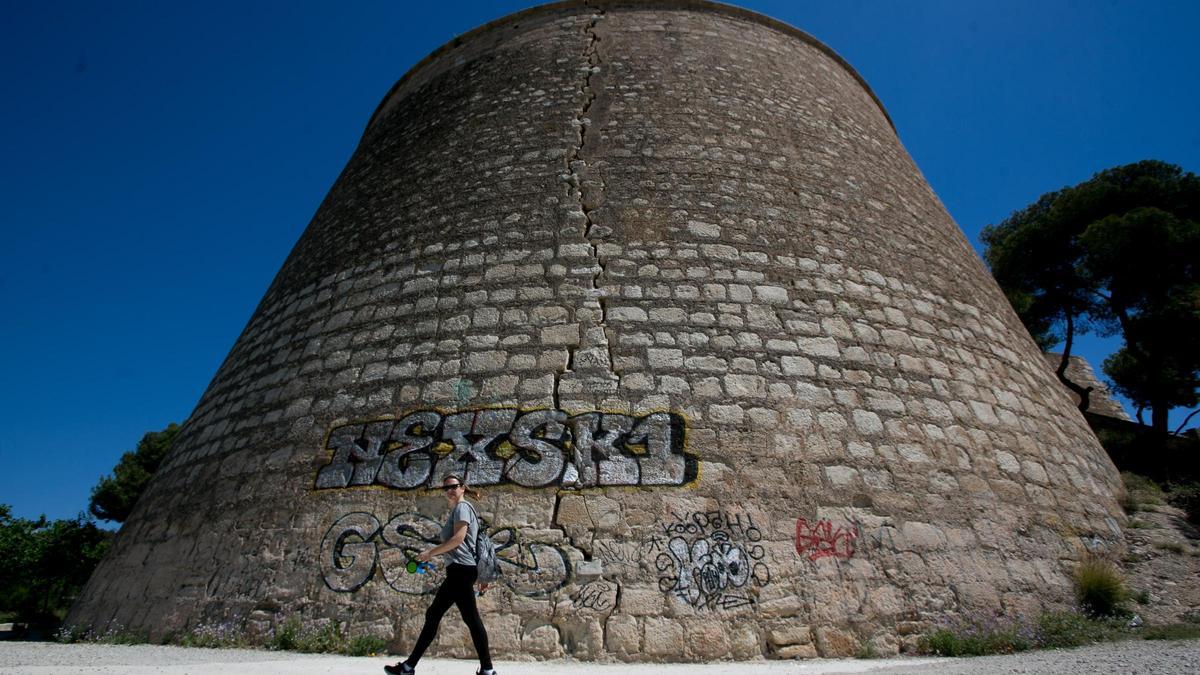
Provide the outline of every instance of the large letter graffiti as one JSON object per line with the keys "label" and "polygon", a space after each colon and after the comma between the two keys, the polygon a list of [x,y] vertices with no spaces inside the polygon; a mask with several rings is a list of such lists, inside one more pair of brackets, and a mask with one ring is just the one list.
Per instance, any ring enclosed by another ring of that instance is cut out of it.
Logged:
{"label": "large letter graffiti", "polygon": [[369,580],[374,571],[378,558],[377,546],[371,541],[377,534],[380,527],[379,521],[372,514],[356,513],[345,514],[326,534],[321,545],[322,570],[326,584],[330,589],[340,592],[351,592],[357,590]]}
{"label": "large letter graffiti", "polygon": [[376,484],[400,490],[439,485],[447,474],[462,475],[469,484],[482,486],[511,483],[527,487],[565,486],[580,487],[623,485],[680,486],[696,480],[698,468],[697,459],[685,450],[685,424],[682,416],[662,411],[638,417],[614,413],[589,412],[572,416],[560,410],[520,410],[504,408],[443,413],[429,410],[410,413],[401,418],[343,425],[331,429],[326,448],[332,452],[329,462],[317,471],[316,489],[335,489]]}
{"label": "large letter graffiti", "polygon": [[858,536],[856,529],[839,525],[835,528],[830,520],[819,520],[811,524],[803,518],[799,518],[796,523],[796,552],[814,561],[821,558],[828,557],[847,559],[854,555],[854,543]]}
{"label": "large letter graffiti", "polygon": [[[673,514],[676,520],[663,525],[663,534],[667,537],[666,548],[656,559],[660,589],[695,607],[703,609],[731,609],[753,604],[753,597],[749,588],[765,586],[770,580],[770,571],[763,561],[765,550],[761,544],[762,534],[749,517],[718,512],[697,513],[685,519]],[[652,549],[662,547],[662,540],[655,540]]]}
{"label": "large letter graffiti", "polygon": [[[321,543],[320,567],[326,586],[336,592],[354,592],[372,580],[378,570],[388,585],[398,592],[410,595],[420,595],[433,592],[445,576],[441,565],[428,574],[409,574],[405,567],[420,551],[440,543],[441,524],[418,513],[402,513],[383,524],[372,514],[355,512],[343,516],[332,524]],[[543,542],[524,542],[512,527],[489,532],[496,546],[502,582],[516,593],[529,597],[542,597],[568,584],[571,577],[571,564],[566,552],[559,546]]]}

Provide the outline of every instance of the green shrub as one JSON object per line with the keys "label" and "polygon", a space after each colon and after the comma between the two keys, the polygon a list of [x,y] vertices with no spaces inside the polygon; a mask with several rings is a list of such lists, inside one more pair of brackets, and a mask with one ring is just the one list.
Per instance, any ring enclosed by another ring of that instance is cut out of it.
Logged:
{"label": "green shrub", "polygon": [[920,650],[929,654],[954,657],[963,656],[977,656],[1012,653],[1029,649],[1032,645],[1016,639],[1015,634],[1005,631],[982,634],[960,634],[948,629],[940,629],[923,639]]}
{"label": "green shrub", "polygon": [[1153,545],[1158,549],[1178,554],[1182,554],[1186,552],[1186,547],[1182,544],[1175,542],[1156,541]]}
{"label": "green shrub", "polygon": [[1122,604],[1126,597],[1126,592],[1119,572],[1113,564],[1100,558],[1090,558],[1079,564],[1074,573],[1074,584],[1076,597],[1083,611],[1090,616],[1098,618],[1122,615],[1125,611]]}
{"label": "green shrub", "polygon": [[1171,504],[1185,511],[1190,522],[1200,525],[1200,482],[1191,482],[1172,485],[1169,492],[1169,500]]}
{"label": "green shrub", "polygon": [[88,637],[86,641],[100,644],[115,645],[130,645],[147,643],[148,639],[143,634],[127,630],[122,627],[119,626],[110,628],[102,633]]}
{"label": "green shrub", "polygon": [[1126,492],[1123,504],[1127,513],[1131,513],[1141,510],[1142,505],[1160,505],[1165,503],[1165,495],[1161,486],[1150,478],[1127,471],[1120,473]]}
{"label": "green shrub", "polygon": [[127,630],[123,626],[114,624],[110,626],[101,632],[82,626],[70,626],[62,625],[52,634],[55,641],[66,644],[81,643],[89,643],[115,645],[124,645],[143,644],[149,641],[145,634]]}
{"label": "green shrub", "polygon": [[296,651],[307,653],[339,653],[343,651],[347,640],[335,623],[331,622],[314,632],[306,632],[301,634],[297,642]]}
{"label": "green shrub", "polygon": [[1099,642],[1129,639],[1166,640],[1200,639],[1200,612],[1184,616],[1184,622],[1169,625],[1130,627],[1124,617],[1097,618],[1074,612],[1050,612],[1041,614],[1033,625],[1018,619],[1000,619],[993,617],[961,619],[920,639],[918,650],[922,653],[943,656],[977,656],[1012,653],[1032,649],[1072,648]]}
{"label": "green shrub", "polygon": [[1126,500],[1132,500],[1139,504],[1161,504],[1166,503],[1166,495],[1162,487],[1152,479],[1127,471],[1121,471],[1121,481],[1126,487]]}
{"label": "green shrub", "polygon": [[1075,612],[1049,612],[1041,615],[1038,620],[1037,641],[1038,648],[1069,648],[1104,641],[1111,641],[1126,637],[1124,621],[1120,619],[1093,619]]}
{"label": "green shrub", "polygon": [[1027,650],[1036,647],[1036,635],[1031,627],[1020,621],[1005,621],[992,616],[980,617],[976,616],[962,619],[949,626],[937,630],[921,639],[918,651],[941,656],[976,656],[1012,653]]}
{"label": "green shrub", "polygon": [[72,644],[84,641],[88,633],[84,627],[64,624],[59,627],[54,634],[55,641],[65,644]]}
{"label": "green shrub", "polygon": [[344,653],[351,656],[373,656],[385,651],[387,642],[383,639],[372,635],[358,635],[348,641],[344,649]]}
{"label": "green shrub", "polygon": [[166,641],[187,647],[210,648],[241,648],[249,646],[249,642],[241,630],[232,623],[199,626],[181,637],[172,638]]}
{"label": "green shrub", "polygon": [[1144,629],[1143,636],[1145,640],[1172,640],[1195,639],[1200,638],[1200,626],[1192,623],[1178,623],[1160,626],[1149,626]]}
{"label": "green shrub", "polygon": [[273,630],[271,635],[267,642],[267,647],[272,650],[287,651],[293,651],[297,649],[300,641],[300,637],[301,625],[299,619],[292,616]]}

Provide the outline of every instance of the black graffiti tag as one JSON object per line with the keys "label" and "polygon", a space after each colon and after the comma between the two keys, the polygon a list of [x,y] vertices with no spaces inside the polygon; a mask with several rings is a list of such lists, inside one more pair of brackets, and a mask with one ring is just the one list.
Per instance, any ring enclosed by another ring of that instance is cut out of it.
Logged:
{"label": "black graffiti tag", "polygon": [[[326,586],[335,592],[347,593],[359,590],[381,572],[386,583],[397,592],[409,595],[421,595],[433,592],[445,577],[441,565],[424,574],[409,574],[405,568],[418,552],[440,542],[441,525],[429,517],[416,513],[400,513],[384,524],[371,513],[353,512],[336,519],[322,539],[319,564]],[[501,573],[500,581],[515,593],[528,597],[543,597],[567,585],[572,577],[570,558],[562,546],[541,541],[523,541],[515,527],[507,527],[488,531],[497,547],[497,558]]]}
{"label": "black graffiti tag", "polygon": [[601,581],[596,581],[583,586],[571,596],[574,609],[579,610],[589,609],[603,612],[612,608],[615,603],[615,587],[607,582]]}

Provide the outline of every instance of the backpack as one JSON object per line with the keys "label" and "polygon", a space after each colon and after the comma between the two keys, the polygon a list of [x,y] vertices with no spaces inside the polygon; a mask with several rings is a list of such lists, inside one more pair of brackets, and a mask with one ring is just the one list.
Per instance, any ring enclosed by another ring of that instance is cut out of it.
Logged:
{"label": "backpack", "polygon": [[498,565],[496,546],[491,538],[484,530],[484,525],[473,505],[468,503],[476,517],[477,523],[476,541],[474,549],[477,571],[477,583],[488,584],[495,582],[501,576],[501,571]]}

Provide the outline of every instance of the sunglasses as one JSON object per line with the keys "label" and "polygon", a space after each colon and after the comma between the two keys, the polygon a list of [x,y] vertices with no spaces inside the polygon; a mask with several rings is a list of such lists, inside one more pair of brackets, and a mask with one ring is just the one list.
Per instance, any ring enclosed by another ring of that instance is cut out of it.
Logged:
{"label": "sunglasses", "polygon": [[442,490],[447,492],[453,490],[457,488],[462,487],[462,484],[453,484],[451,485],[445,485],[441,487]]}

